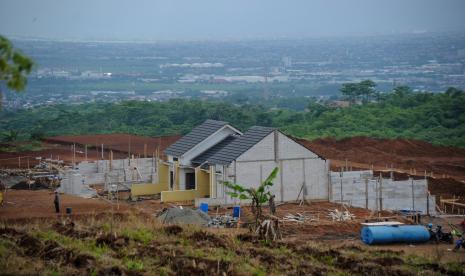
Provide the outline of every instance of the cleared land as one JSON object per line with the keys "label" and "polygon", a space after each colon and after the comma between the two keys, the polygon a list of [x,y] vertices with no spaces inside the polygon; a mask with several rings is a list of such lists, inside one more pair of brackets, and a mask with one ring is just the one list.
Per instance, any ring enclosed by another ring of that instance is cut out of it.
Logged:
{"label": "cleared land", "polygon": [[329,138],[312,140],[296,139],[305,146],[324,157],[332,161],[332,170],[338,170],[346,165],[346,159],[348,162],[348,166],[357,169],[370,169],[372,164],[374,170],[384,170],[392,168],[396,170],[410,173],[414,168],[418,176],[424,176],[425,170],[437,177],[449,176],[458,180],[465,180],[465,149],[452,147],[436,146],[426,142],[414,140],[398,139],[393,140],[385,139],[379,139],[364,137],[355,137],[339,140]]}
{"label": "cleared land", "polygon": [[[340,140],[336,140],[331,138],[319,139],[311,141],[295,138],[300,143],[322,156],[332,161],[332,170],[338,170],[346,165],[346,160],[349,167],[356,169],[370,169],[373,164],[373,170],[384,170],[392,168],[398,171],[410,173],[415,169],[417,176],[424,176],[425,169],[429,175],[432,171],[435,177],[441,177],[453,178],[457,180],[465,180],[465,149],[451,147],[435,146],[429,143],[420,141],[400,139],[393,140],[362,137],[354,137]],[[43,143],[43,149],[39,151],[29,151],[17,153],[0,152],[0,167],[18,167],[18,157],[30,156],[29,163],[37,162],[33,158],[41,156],[45,158],[58,157],[68,163],[72,161],[73,157],[72,145],[76,143],[76,161],[85,160],[85,145],[88,145],[88,160],[101,159],[101,145],[104,144],[104,159],[108,159],[110,150],[114,151],[114,158],[124,158],[128,156],[128,152],[141,157],[146,153],[151,157],[158,147],[161,155],[164,149],[179,139],[181,135],[154,137],[139,136],[124,134],[103,134],[99,135],[59,136],[46,138]],[[23,168],[28,165],[25,157],[20,163]],[[147,148],[144,152],[145,144]]]}
{"label": "cleared land", "polygon": [[[102,143],[103,145],[103,159],[110,159],[110,151],[113,151],[113,159],[126,158],[130,155],[144,157],[145,153],[149,158],[156,152],[157,148],[160,150],[160,156],[163,157],[163,150],[181,137],[180,135],[153,137],[140,136],[124,134],[100,134],[102,135],[60,136],[46,138],[42,143],[42,149],[35,151],[13,152],[0,152],[0,168],[27,168],[36,165],[40,162],[37,158],[50,158],[62,160],[69,165],[74,161],[79,162],[86,160],[92,161],[102,159]],[[86,156],[86,144],[87,146],[87,159]],[[76,150],[72,150],[74,145]]]}
{"label": "cleared land", "polygon": [[[63,206],[72,206],[74,215],[70,217],[54,215],[52,205],[53,195],[46,190],[36,191],[11,191],[7,198],[7,204],[0,209],[0,272],[7,274],[54,274],[145,275],[161,274],[168,275],[278,275],[289,274],[316,275],[337,274],[364,275],[368,274],[385,275],[415,275],[419,274],[448,275],[460,275],[464,274],[465,252],[449,252],[451,245],[396,245],[368,247],[358,240],[360,221],[371,214],[364,209],[354,208],[348,209],[358,216],[358,220],[347,222],[334,222],[327,218],[328,209],[341,208],[341,206],[326,202],[315,202],[308,205],[286,204],[278,206],[278,217],[291,213],[299,212],[319,219],[303,223],[287,222],[280,225],[285,239],[273,243],[261,241],[245,228],[233,229],[214,229],[191,226],[165,225],[154,218],[153,211],[166,207],[154,199],[135,203],[120,202],[120,211],[114,203],[112,213],[110,203],[102,199],[82,199],[71,196],[62,196]],[[244,220],[251,214],[246,207]],[[232,211],[220,208],[219,213]]]}

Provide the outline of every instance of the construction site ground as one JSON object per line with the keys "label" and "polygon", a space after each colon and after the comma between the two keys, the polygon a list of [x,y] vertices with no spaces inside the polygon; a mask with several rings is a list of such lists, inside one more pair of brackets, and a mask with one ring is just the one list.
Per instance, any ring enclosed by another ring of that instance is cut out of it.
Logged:
{"label": "construction site ground", "polygon": [[[425,170],[428,175],[431,194],[447,198],[455,196],[465,197],[465,149],[432,145],[432,144],[420,141],[401,139],[392,140],[363,137],[355,137],[339,140],[331,138],[318,139],[311,141],[294,138],[303,145],[323,157],[331,160],[331,170],[336,171],[343,169],[373,169],[376,174],[393,169],[400,178],[408,177],[415,173],[417,177],[425,177]],[[73,162],[89,161],[102,159],[101,145],[104,144],[103,159],[109,159],[110,151],[113,151],[113,159],[128,158],[130,154],[138,157],[151,156],[158,148],[161,156],[165,148],[179,139],[180,135],[153,137],[139,136],[124,134],[102,134],[100,135],[61,136],[46,138],[42,143],[42,149],[38,151],[14,152],[0,152],[0,168],[24,168],[32,167],[40,162],[36,157],[59,159],[69,165]],[[87,158],[84,152],[87,144]],[[72,145],[76,147],[75,152]]]}
{"label": "construction site ground", "polygon": [[[12,152],[4,152],[0,151],[0,168],[20,168],[24,169],[36,165],[41,161],[36,158],[60,160],[64,161],[66,165],[71,165],[73,162],[92,161],[104,159],[110,159],[110,151],[113,151],[113,159],[123,159],[133,155],[136,157],[152,157],[158,148],[161,156],[163,155],[163,150],[181,137],[180,135],[154,137],[140,136],[124,134],[101,134],[99,135],[63,136],[49,137],[43,140],[41,149],[34,151]],[[102,143],[103,145],[103,155],[102,152]],[[2,146],[7,148],[7,145]]]}
{"label": "construction site ground", "polygon": [[434,176],[441,178],[453,178],[457,180],[465,180],[465,149],[459,148],[433,145],[423,141],[404,139],[381,139],[365,137],[353,137],[340,140],[329,138],[318,139],[311,141],[300,139],[296,139],[308,148],[326,158],[331,160],[331,166],[332,170],[338,171],[347,165],[349,168],[383,170],[393,169],[398,171],[410,173],[414,170],[418,176],[424,176],[425,171],[430,175],[432,171]]}
{"label": "construction site ground", "polygon": [[[465,180],[465,149],[450,147],[436,146],[426,142],[406,139],[397,139],[393,140],[364,137],[355,137],[339,140],[329,138],[317,139],[312,141],[294,138],[299,142],[311,150],[323,157],[331,160],[332,170],[338,171],[347,164],[349,168],[358,169],[367,169],[382,170],[390,169],[410,173],[415,169],[416,175],[423,176],[425,172],[439,178],[453,178],[457,180]],[[73,159],[73,150],[72,145],[76,145],[76,162],[85,160],[85,145],[89,146],[87,156],[88,160],[102,159],[101,145],[104,145],[103,159],[109,159],[109,151],[113,150],[115,158],[127,158],[129,153],[138,156],[152,156],[158,147],[162,155],[164,149],[179,139],[181,135],[164,136],[156,137],[139,136],[124,134],[100,134],[98,135],[61,136],[45,138],[43,142],[43,149],[39,151],[30,151],[14,153],[0,152],[0,167],[17,168],[19,164],[24,169],[27,165],[27,159],[21,160],[21,164],[18,163],[18,157],[29,157],[30,166],[34,161],[34,157],[53,158],[59,157],[69,164]]]}
{"label": "construction site ground", "polygon": [[[172,204],[162,203],[158,200],[153,199],[131,202],[123,199],[110,201],[103,198],[95,198],[87,199],[69,195],[61,195],[61,213],[59,217],[55,212],[53,203],[54,195],[51,190],[7,190],[4,206],[0,207],[0,221],[7,223],[29,223],[35,220],[52,220],[66,218],[65,207],[72,207],[72,219],[88,218],[93,216],[97,218],[104,214],[115,214],[119,216],[124,216],[129,213],[134,213],[155,219],[155,215],[159,213],[165,208],[175,206]],[[346,208],[350,213],[354,214],[356,218],[350,221],[334,221],[327,215],[333,209],[345,210],[345,207],[338,204],[326,202],[312,202],[301,205],[293,203],[278,204],[276,216],[282,218],[288,215],[300,214],[310,218],[303,222],[282,221],[280,225],[284,240],[291,242],[306,241],[312,241],[338,246],[348,246],[352,245],[368,247],[361,242],[359,237],[361,222],[381,220],[388,217],[392,220],[411,222],[401,217],[396,217],[387,211],[377,215],[363,208]],[[373,248],[400,251],[410,254],[421,254],[428,257],[437,257],[436,255],[448,260],[465,261],[465,251],[459,252],[451,252],[452,245],[446,244],[422,244],[420,245],[400,245],[370,246]],[[235,235],[248,232],[247,227],[239,228],[205,228],[210,232],[229,235]],[[423,224],[430,222],[442,224],[446,230],[450,229],[448,222],[457,225],[461,219],[457,217],[445,220],[440,218],[424,218]],[[232,208],[219,208],[211,207],[209,213],[212,217],[223,214],[232,214]],[[253,218],[249,207],[243,206],[241,222],[246,226]],[[191,204],[186,204],[183,208],[193,208]],[[265,208],[264,212],[268,213],[269,209]]]}

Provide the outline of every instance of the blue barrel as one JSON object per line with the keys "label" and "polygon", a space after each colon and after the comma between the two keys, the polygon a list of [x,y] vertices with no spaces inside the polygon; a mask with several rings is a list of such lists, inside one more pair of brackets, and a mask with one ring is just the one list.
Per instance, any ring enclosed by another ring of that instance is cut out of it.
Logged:
{"label": "blue barrel", "polygon": [[240,206],[234,206],[233,209],[233,217],[235,218],[239,218],[241,213],[241,210]]}
{"label": "blue barrel", "polygon": [[208,214],[208,203],[202,203],[201,202],[200,207],[199,209],[203,212]]}
{"label": "blue barrel", "polygon": [[72,208],[70,207],[66,207],[66,214],[71,215],[72,211]]}
{"label": "blue barrel", "polygon": [[369,245],[376,244],[401,243],[420,243],[428,241],[430,238],[429,232],[425,226],[419,225],[398,225],[396,226],[366,226],[362,228],[361,233],[361,238],[363,242]]}

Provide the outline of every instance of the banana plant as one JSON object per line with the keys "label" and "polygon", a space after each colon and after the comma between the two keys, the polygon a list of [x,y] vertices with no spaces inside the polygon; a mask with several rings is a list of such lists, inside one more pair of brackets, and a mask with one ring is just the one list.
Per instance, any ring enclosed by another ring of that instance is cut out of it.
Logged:
{"label": "banana plant", "polygon": [[233,198],[237,198],[241,200],[251,200],[252,213],[254,214],[255,218],[256,226],[258,221],[262,216],[262,207],[264,203],[268,202],[272,195],[269,189],[273,184],[273,182],[277,176],[278,168],[276,167],[265,180],[261,183],[257,189],[253,188],[246,188],[240,184],[228,182],[222,182],[225,186],[232,190],[232,191],[225,193]]}

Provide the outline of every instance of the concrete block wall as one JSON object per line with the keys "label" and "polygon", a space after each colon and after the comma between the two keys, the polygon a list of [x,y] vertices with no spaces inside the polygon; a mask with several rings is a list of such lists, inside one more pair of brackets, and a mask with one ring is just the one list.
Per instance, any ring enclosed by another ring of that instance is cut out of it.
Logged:
{"label": "concrete block wall", "polygon": [[[90,161],[84,161],[77,164],[74,172],[79,174],[83,178],[86,185],[99,184],[104,184],[106,180],[112,183],[131,181],[138,181],[152,183],[157,179],[155,161],[153,158],[140,158],[136,159],[118,159],[112,160],[110,169],[110,160],[101,160],[89,162]],[[137,166],[140,175],[133,169]]]}
{"label": "concrete block wall", "polygon": [[97,195],[96,191],[88,186],[83,180],[85,179],[84,176],[74,171],[69,171],[61,175],[62,181],[61,179],[61,184],[59,190],[61,192],[67,194],[75,195],[85,197],[91,197]]}
{"label": "concrete block wall", "polygon": [[429,206],[429,214],[435,214],[435,196],[428,196],[427,184],[427,180],[414,180],[396,181],[386,178],[381,179],[373,177],[372,171],[354,171],[352,172],[331,172],[330,177],[330,188],[331,192],[330,199],[334,202],[343,202],[352,206],[366,208],[373,210],[403,210],[403,209],[420,211],[426,215]]}
{"label": "concrete block wall", "polygon": [[[222,176],[224,175],[226,180],[238,183],[246,187],[257,187],[261,182],[265,180],[275,167],[279,168],[278,175],[274,181],[274,185],[270,189],[271,193],[276,196],[276,201],[294,201],[303,196],[307,199],[312,200],[328,200],[329,193],[328,186],[328,175],[329,161],[320,158],[314,153],[279,132],[270,134],[240,156],[233,163],[226,167],[216,165],[216,171],[220,171]],[[227,190],[220,182],[224,179],[220,178],[216,185],[217,192],[210,197],[217,199],[207,201],[216,204],[221,203],[226,205],[239,203],[239,200],[230,197],[226,194]],[[275,144],[277,147],[277,154],[275,157]]]}

